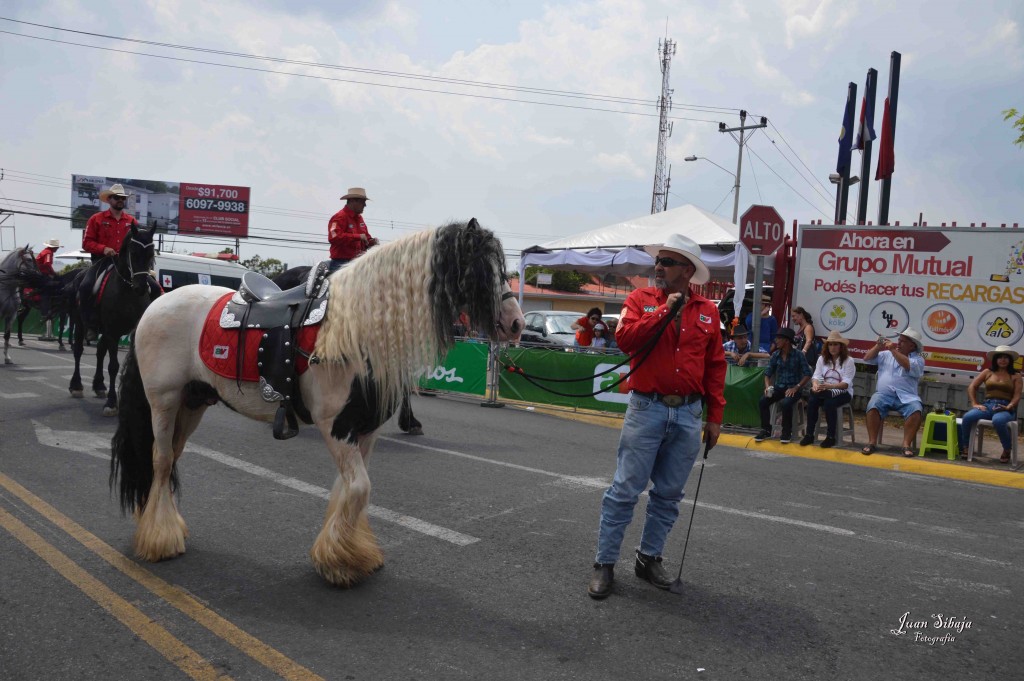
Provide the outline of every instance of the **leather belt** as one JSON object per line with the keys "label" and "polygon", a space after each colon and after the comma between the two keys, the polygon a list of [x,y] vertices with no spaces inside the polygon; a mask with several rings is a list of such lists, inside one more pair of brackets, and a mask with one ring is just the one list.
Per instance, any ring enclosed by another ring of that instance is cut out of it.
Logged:
{"label": "leather belt", "polygon": [[633,391],[637,394],[661,402],[669,407],[678,407],[685,404],[688,405],[703,399],[703,395],[698,393],[686,395],[673,395],[675,394],[664,395],[657,393],[648,393],[637,391]]}

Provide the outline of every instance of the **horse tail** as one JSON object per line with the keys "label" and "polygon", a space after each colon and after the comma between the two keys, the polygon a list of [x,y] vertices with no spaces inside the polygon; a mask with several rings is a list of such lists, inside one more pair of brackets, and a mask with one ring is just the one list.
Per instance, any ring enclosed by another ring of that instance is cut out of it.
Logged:
{"label": "horse tail", "polygon": [[[109,483],[112,489],[119,481],[119,500],[122,513],[144,509],[154,477],[152,454],[154,441],[151,408],[145,394],[140,370],[133,342],[128,351],[123,370],[118,398],[118,426],[112,440],[111,451],[111,467]],[[176,473],[172,473],[172,490],[176,485]]]}

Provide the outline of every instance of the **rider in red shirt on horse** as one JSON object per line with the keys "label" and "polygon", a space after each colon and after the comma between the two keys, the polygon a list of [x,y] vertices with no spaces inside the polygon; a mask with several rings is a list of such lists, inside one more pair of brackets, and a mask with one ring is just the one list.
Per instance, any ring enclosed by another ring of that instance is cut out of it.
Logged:
{"label": "rider in red shirt on horse", "polygon": [[[126,235],[137,221],[133,216],[124,212],[128,196],[121,184],[115,184],[99,193],[99,199],[110,206],[108,210],[96,213],[89,218],[83,237],[82,249],[91,254],[93,264],[104,258],[116,256]],[[100,267],[91,267],[84,276],[79,288],[79,308],[86,331],[86,340],[95,340],[96,336],[94,307],[95,303],[93,292]]]}
{"label": "rider in red shirt on horse", "polygon": [[53,267],[54,255],[56,251],[62,246],[58,239],[51,239],[44,242],[44,247],[37,256],[35,260],[40,273],[49,276],[55,276],[55,272]]}
{"label": "rider in red shirt on horse", "polygon": [[332,273],[363,253],[371,247],[377,245],[378,241],[369,234],[366,224],[362,217],[368,198],[364,189],[360,187],[352,187],[340,200],[346,200],[345,207],[332,216],[329,222],[329,235],[331,264],[328,272]]}

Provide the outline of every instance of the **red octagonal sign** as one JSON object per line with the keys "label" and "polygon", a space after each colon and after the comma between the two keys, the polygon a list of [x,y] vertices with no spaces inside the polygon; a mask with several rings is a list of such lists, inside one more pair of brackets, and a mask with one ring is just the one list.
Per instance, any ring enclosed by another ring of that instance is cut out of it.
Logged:
{"label": "red octagonal sign", "polygon": [[785,222],[773,206],[753,205],[740,217],[739,232],[740,240],[753,255],[769,255],[773,253],[782,245],[785,234]]}

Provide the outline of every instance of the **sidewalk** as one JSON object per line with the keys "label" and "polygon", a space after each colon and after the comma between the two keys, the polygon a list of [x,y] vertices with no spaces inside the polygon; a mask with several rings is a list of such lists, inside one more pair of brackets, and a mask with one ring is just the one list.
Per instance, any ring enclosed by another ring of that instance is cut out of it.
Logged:
{"label": "sidewalk", "polygon": [[[833,448],[823,449],[816,444],[800,447],[798,436],[789,444],[780,444],[777,432],[773,439],[757,443],[753,438],[757,429],[724,426],[718,444],[736,448],[769,452],[810,459],[940,477],[1020,489],[1024,489],[1024,461],[1019,462],[1017,468],[998,462],[1002,449],[992,429],[986,429],[982,453],[969,462],[958,459],[950,462],[941,451],[931,450],[923,457],[903,457],[901,451],[903,427],[901,419],[894,417],[886,420],[882,439],[873,455],[862,455],[861,448],[868,443],[867,429],[863,414],[854,413],[854,426],[856,443],[852,445],[847,440]],[[577,411],[503,399],[499,401],[516,408],[620,430],[623,416],[599,412]],[[917,437],[920,445],[920,429]]]}

